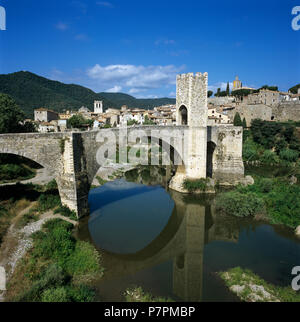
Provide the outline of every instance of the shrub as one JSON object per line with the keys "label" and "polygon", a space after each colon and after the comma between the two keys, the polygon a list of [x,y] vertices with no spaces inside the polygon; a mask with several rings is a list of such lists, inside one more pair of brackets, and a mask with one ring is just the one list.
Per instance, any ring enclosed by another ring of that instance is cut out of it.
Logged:
{"label": "shrub", "polygon": [[280,158],[283,160],[290,162],[296,162],[298,160],[299,156],[299,152],[294,150],[289,149],[285,149],[280,152]]}
{"label": "shrub", "polygon": [[233,215],[239,217],[245,217],[255,215],[263,211],[264,207],[264,203],[262,199],[258,197],[255,193],[249,192],[244,194],[240,192],[236,191],[231,192],[223,193],[217,196],[216,201],[216,205],[217,209],[229,215]]}
{"label": "shrub", "polygon": [[273,223],[279,224],[283,224],[292,228],[295,228],[300,225],[300,197],[299,199],[300,191],[300,187],[297,185],[289,185],[285,183],[278,183],[272,191],[272,192],[267,195],[266,200],[267,205],[269,214],[271,219]]}
{"label": "shrub", "polygon": [[56,210],[55,208],[54,214],[60,214],[65,217],[67,217],[73,220],[78,220],[78,218],[76,212],[71,210],[66,206],[59,206]]}
{"label": "shrub", "polygon": [[254,161],[259,159],[259,153],[257,144],[255,144],[249,137],[248,139],[243,145],[243,159],[246,161]]}
{"label": "shrub", "polygon": [[[64,267],[66,261],[73,251],[75,247],[75,239],[73,238],[69,229],[62,224],[57,221],[48,223],[48,232],[46,233],[35,234],[33,238],[34,238],[34,243],[33,256],[37,257],[41,257],[47,259],[52,259],[54,260],[63,267]],[[50,225],[51,231],[49,228]]]}
{"label": "shrub", "polygon": [[261,192],[264,193],[268,193],[272,191],[273,185],[273,181],[272,179],[264,178],[265,179],[262,179],[258,182],[258,186]]}
{"label": "shrub", "polygon": [[41,294],[43,294],[43,291],[49,288],[53,289],[57,287],[60,287],[65,284],[67,278],[63,271],[61,267],[56,264],[51,264],[40,273],[39,277],[32,285],[30,289],[26,291],[18,297],[17,301],[27,302],[36,301],[40,301]]}
{"label": "shrub", "polygon": [[203,179],[193,180],[186,179],[183,184],[183,187],[184,189],[189,191],[190,192],[194,192],[198,190],[203,191],[205,191],[208,183],[207,179]]}
{"label": "shrub", "polygon": [[67,272],[71,275],[85,275],[99,273],[100,271],[100,259],[99,255],[94,247],[89,243],[81,241],[77,241],[74,251],[68,259],[66,264],[66,268]]}
{"label": "shrub", "polygon": [[48,191],[57,191],[58,188],[57,183],[55,179],[53,179],[53,180],[46,184],[45,186],[45,190]]}
{"label": "shrub", "polygon": [[67,230],[68,231],[72,231],[73,227],[74,227],[71,223],[64,221],[60,219],[50,219],[52,220],[48,220],[45,224],[44,222],[43,229],[44,229],[48,231],[53,231],[55,229],[60,227]]}
{"label": "shrub", "polygon": [[96,293],[95,290],[88,286],[84,285],[80,285],[77,287],[69,287],[67,290],[69,298],[71,298],[73,302],[90,302],[94,301]]}
{"label": "shrub", "polygon": [[40,212],[44,212],[59,206],[61,205],[61,203],[59,195],[47,194],[43,194],[39,197],[38,202],[37,210]]}
{"label": "shrub", "polygon": [[278,157],[276,153],[271,150],[265,150],[261,158],[262,162],[266,164],[271,164],[278,163]]}
{"label": "shrub", "polygon": [[59,287],[61,288],[52,289],[48,289],[44,291],[41,298],[43,303],[44,302],[56,303],[59,302],[69,302],[70,300],[68,297],[66,289],[63,287]]}

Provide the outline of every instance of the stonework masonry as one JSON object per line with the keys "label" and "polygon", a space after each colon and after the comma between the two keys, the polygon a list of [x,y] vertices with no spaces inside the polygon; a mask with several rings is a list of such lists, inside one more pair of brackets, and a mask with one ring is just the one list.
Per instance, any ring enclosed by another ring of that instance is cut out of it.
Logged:
{"label": "stonework masonry", "polygon": [[[208,77],[207,73],[190,74],[177,76],[177,103],[176,107],[177,119],[177,126],[144,126],[127,128],[128,141],[137,142],[136,138],[152,138],[163,147],[167,146],[174,151],[173,159],[180,159],[184,162],[177,167],[177,171],[170,183],[170,188],[184,193],[182,185],[185,179],[198,179],[210,177],[225,185],[236,184],[244,180],[244,167],[242,157],[242,147],[243,135],[242,128],[229,125],[220,125],[213,127],[207,127],[208,112],[207,103],[207,89]],[[110,148],[114,142],[108,140],[112,136],[118,143],[123,132],[117,128],[112,129],[101,129],[97,131],[37,134],[8,134],[0,135],[0,153],[6,153],[20,155],[35,161],[47,169],[56,179],[62,203],[77,213],[79,218],[89,213],[88,198],[90,187],[97,172],[103,164],[98,164],[97,155],[99,149]]]}
{"label": "stonework masonry", "polygon": [[239,113],[242,119],[245,118],[248,126],[250,126],[253,119],[259,119],[267,121],[287,122],[288,120],[295,121],[300,121],[300,103],[291,101],[292,102],[287,102],[275,105],[276,106],[269,106],[262,104],[248,105],[250,104],[242,104],[236,107],[235,109],[228,112],[228,115],[232,121],[236,113]]}

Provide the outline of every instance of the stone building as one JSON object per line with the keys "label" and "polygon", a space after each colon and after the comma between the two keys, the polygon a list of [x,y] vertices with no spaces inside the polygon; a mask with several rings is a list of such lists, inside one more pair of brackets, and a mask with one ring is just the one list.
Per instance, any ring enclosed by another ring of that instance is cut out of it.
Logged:
{"label": "stone building", "polygon": [[246,100],[246,102],[250,105],[261,104],[269,106],[275,106],[279,104],[283,99],[283,95],[278,91],[274,91],[266,89],[262,89],[257,93],[249,94]]}
{"label": "stone building", "polygon": [[221,124],[228,124],[230,123],[230,119],[229,116],[222,113],[218,112],[216,107],[210,107],[212,106],[208,107],[208,126],[213,126]]}
{"label": "stone building", "polygon": [[58,120],[59,118],[59,116],[57,112],[44,108],[34,109],[34,120],[37,122],[50,122],[53,120]]}
{"label": "stone building", "polygon": [[103,112],[103,101],[94,101],[94,113],[97,114],[102,114]]}

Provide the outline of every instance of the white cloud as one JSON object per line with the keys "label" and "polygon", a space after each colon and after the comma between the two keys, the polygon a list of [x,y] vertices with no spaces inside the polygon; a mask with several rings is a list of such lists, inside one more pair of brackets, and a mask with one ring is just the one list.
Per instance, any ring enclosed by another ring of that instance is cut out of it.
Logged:
{"label": "white cloud", "polygon": [[63,31],[67,30],[69,28],[68,24],[61,22],[60,22],[56,24],[55,27],[57,29]]}
{"label": "white cloud", "polygon": [[143,89],[133,88],[132,87],[129,91],[130,94],[134,94],[139,93],[145,90]]}
{"label": "white cloud", "polygon": [[96,4],[100,6],[109,8],[113,8],[115,6],[111,3],[106,1],[97,1]]}
{"label": "white cloud", "polygon": [[121,86],[117,86],[117,85],[112,88],[106,90],[105,92],[110,93],[118,93],[122,91],[122,87]]}
{"label": "white cloud", "polygon": [[171,92],[170,94],[169,92],[169,97],[172,98],[176,98],[176,94],[177,96],[176,92]]}
{"label": "white cloud", "polygon": [[82,33],[78,34],[75,36],[76,41],[77,40],[82,41],[88,41],[89,39],[89,38],[86,34]]}
{"label": "white cloud", "polygon": [[171,39],[159,39],[155,41],[155,45],[175,45],[176,43],[176,41]]}
{"label": "white cloud", "polygon": [[97,63],[95,66],[87,70],[87,76],[99,84],[111,84],[124,87],[128,87],[135,90],[160,88],[164,86],[175,85],[176,83],[176,75],[182,71],[183,67],[177,67],[173,65],[161,66],[157,66],[115,65],[102,66]]}
{"label": "white cloud", "polygon": [[156,95],[155,95],[149,94],[151,95],[137,95],[136,98],[141,99],[155,99],[160,98]]}

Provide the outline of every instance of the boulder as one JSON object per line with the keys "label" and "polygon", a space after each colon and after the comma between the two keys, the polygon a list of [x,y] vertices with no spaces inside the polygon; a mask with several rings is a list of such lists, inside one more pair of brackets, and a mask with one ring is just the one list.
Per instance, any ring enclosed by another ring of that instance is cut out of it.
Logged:
{"label": "boulder", "polygon": [[298,226],[295,231],[296,235],[300,238],[300,226]]}

